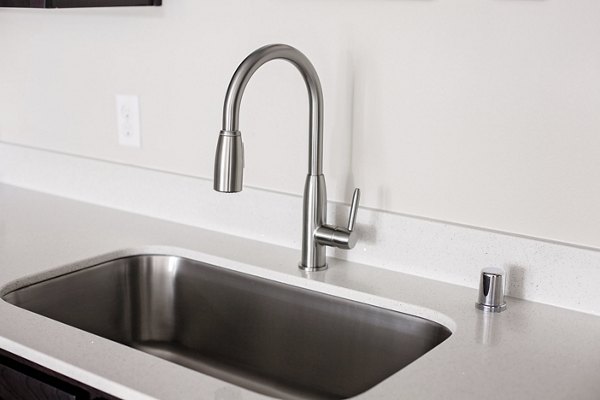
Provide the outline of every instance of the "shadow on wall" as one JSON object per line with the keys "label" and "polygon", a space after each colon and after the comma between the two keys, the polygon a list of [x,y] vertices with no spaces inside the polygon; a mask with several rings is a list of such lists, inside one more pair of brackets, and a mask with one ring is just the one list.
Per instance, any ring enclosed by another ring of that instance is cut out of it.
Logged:
{"label": "shadow on wall", "polygon": [[512,265],[508,267],[507,275],[506,292],[508,296],[520,298],[525,298],[525,284],[526,268],[520,266]]}
{"label": "shadow on wall", "polygon": [[355,76],[356,74],[352,54],[347,54],[347,64],[349,68],[346,85],[348,89],[348,99],[347,101],[348,115],[352,116],[350,119],[348,128],[349,132],[349,140],[346,141],[346,151],[348,156],[347,160],[345,189],[345,193],[354,190],[356,184],[353,167],[354,157],[354,145],[356,129],[355,128],[355,122],[353,116],[356,116],[355,93]]}

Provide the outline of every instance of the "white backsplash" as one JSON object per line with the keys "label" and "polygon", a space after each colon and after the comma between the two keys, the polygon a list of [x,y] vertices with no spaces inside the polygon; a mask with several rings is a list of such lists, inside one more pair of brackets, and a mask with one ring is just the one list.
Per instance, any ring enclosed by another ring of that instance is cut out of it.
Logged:
{"label": "white backsplash", "polygon": [[[358,228],[361,238],[354,250],[330,250],[329,255],[353,261],[470,287],[477,287],[480,268],[490,266],[503,267],[508,273],[508,294],[516,297],[600,315],[600,298],[596,290],[596,282],[600,281],[600,251],[429,220],[369,209],[361,208],[358,215]],[[0,143],[0,182],[96,204],[293,248],[300,248],[301,197],[245,187],[243,193],[227,195],[212,191],[212,181],[197,178]],[[347,218],[348,205],[329,203],[329,220],[342,224]]]}

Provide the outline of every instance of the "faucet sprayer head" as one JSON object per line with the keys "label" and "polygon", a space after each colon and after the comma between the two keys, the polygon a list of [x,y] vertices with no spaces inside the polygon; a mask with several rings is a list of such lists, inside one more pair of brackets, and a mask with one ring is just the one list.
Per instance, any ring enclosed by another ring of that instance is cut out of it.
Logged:
{"label": "faucet sprayer head", "polygon": [[240,131],[231,131],[221,130],[219,137],[216,151],[214,171],[214,190],[221,192],[239,192],[242,190],[244,159],[242,138]]}

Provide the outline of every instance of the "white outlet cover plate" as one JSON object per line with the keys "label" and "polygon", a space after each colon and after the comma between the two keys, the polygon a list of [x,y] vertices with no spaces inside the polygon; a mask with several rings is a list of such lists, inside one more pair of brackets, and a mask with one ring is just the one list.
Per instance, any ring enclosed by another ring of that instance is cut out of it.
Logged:
{"label": "white outlet cover plate", "polygon": [[135,95],[116,95],[116,107],[119,144],[123,146],[127,146],[141,148],[140,116],[139,107],[139,97]]}

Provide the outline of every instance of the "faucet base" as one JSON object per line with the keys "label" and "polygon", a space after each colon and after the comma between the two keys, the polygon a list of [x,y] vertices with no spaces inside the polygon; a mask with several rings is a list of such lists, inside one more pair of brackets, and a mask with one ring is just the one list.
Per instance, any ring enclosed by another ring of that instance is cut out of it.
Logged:
{"label": "faucet base", "polygon": [[306,266],[301,263],[298,263],[299,270],[300,269],[304,271],[311,272],[323,271],[327,269],[328,268],[328,264],[326,264],[322,266],[314,267],[310,267]]}

